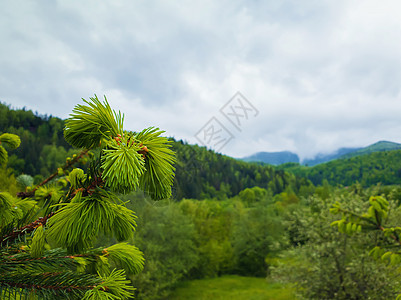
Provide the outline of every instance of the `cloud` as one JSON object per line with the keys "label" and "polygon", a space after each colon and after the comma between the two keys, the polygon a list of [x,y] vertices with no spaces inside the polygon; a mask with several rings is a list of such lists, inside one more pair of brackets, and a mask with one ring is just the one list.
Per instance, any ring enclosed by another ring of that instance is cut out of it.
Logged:
{"label": "cloud", "polygon": [[18,107],[25,106],[33,110],[65,118],[81,98],[88,98],[94,94],[107,96],[112,106],[126,113],[126,127],[136,130],[153,125],[159,126],[175,137],[197,143],[194,136],[212,116],[227,121],[218,111],[237,91],[241,91],[261,113],[244,125],[241,132],[224,123],[236,138],[220,151],[238,157],[258,151],[293,150],[305,158],[320,152],[328,152],[343,146],[363,146],[381,139],[401,141],[399,115],[401,111],[400,90],[401,68],[401,43],[398,37],[401,20],[397,13],[401,5],[396,1],[377,2],[373,1],[204,1],[200,2],[112,1],[54,1],[46,3],[17,1],[2,1],[0,8],[4,15],[0,20],[0,100]]}

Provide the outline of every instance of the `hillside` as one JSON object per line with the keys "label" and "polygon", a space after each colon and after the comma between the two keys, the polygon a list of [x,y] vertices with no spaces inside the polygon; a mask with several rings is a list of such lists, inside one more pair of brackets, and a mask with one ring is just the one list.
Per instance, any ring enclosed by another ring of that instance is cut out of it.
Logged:
{"label": "hillside", "polygon": [[8,105],[0,102],[0,133],[6,132],[16,134],[20,137],[22,142],[19,148],[9,152],[9,166],[13,168],[16,173],[21,173],[46,176],[54,170],[55,164],[52,162],[60,163],[64,162],[68,151],[71,147],[64,139],[63,133],[64,121],[59,118],[45,115],[43,116],[26,109],[13,109]]}
{"label": "hillside", "polygon": [[237,194],[243,189],[255,186],[270,189],[272,193],[276,194],[282,192],[288,188],[295,192],[299,191],[300,187],[311,185],[303,178],[299,178],[289,173],[277,170],[270,166],[244,162],[224,155],[218,154],[203,147],[187,144],[181,141],[176,141],[173,147],[177,154],[178,161],[176,165],[176,179],[173,188],[173,194],[177,199],[188,198],[202,199],[203,198],[216,198],[221,199],[227,196],[232,196]]}
{"label": "hillside", "polygon": [[[191,198],[197,199],[210,198],[223,199],[237,194],[243,189],[257,186],[270,189],[273,194],[280,193],[289,188],[296,193],[302,185],[309,186],[309,182],[302,178],[297,178],[293,175],[282,171],[277,171],[272,167],[239,161],[233,158],[216,153],[205,148],[172,139],[173,147],[177,154],[176,176],[173,188],[173,195],[176,199]],[[37,182],[55,170],[64,163],[67,156],[71,156],[75,150],[64,141],[63,132],[64,121],[58,118],[38,115],[24,109],[14,110],[4,104],[0,104],[0,132],[15,133],[21,137],[21,145],[19,149],[10,152],[9,166],[14,170],[15,174],[23,173],[35,176]]]}
{"label": "hillside", "polygon": [[[288,171],[299,176],[303,176],[309,179],[316,185],[321,185],[325,179],[332,185],[342,185],[347,186],[357,182],[366,187],[380,183],[386,185],[401,184],[401,150],[392,150],[390,151],[379,151],[366,154],[360,154],[353,157],[334,160],[329,162],[311,167],[302,166],[298,164],[285,164],[277,167],[277,169]],[[377,146],[383,146],[381,142]]]}
{"label": "hillside", "polygon": [[386,151],[397,150],[401,150],[401,144],[388,141],[380,141],[378,142],[363,148],[361,148],[355,151],[353,151],[341,156],[340,158],[348,158],[357,156],[371,153],[375,152]]}

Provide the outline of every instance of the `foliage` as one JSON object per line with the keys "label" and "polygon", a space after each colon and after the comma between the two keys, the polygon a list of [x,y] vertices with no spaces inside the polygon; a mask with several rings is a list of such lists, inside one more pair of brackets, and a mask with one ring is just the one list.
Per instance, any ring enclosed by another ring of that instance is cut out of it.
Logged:
{"label": "foliage", "polygon": [[67,120],[65,124],[64,137],[69,144],[78,148],[85,148],[90,149],[96,147],[98,147],[104,138],[108,139],[117,137],[123,133],[123,116],[119,113],[113,111],[107,101],[106,96],[103,104],[95,94],[95,97],[89,99],[92,101],[87,101],[83,99],[87,105],[77,105],[73,110],[73,112]]}
{"label": "foliage", "polygon": [[394,150],[390,151],[384,151],[371,153],[349,158],[339,159],[311,167],[307,167],[293,164],[289,165],[285,165],[277,167],[298,176],[305,177],[312,181],[316,185],[321,185],[325,179],[333,186],[340,185],[349,186],[358,181],[363,187],[368,187],[380,183],[384,185],[388,185],[401,184],[401,150]]}
{"label": "foliage", "polygon": [[[25,109],[14,109],[0,102],[0,132],[18,135],[21,140],[21,145],[15,150],[9,149],[9,167],[13,168],[15,174],[19,174],[23,173],[32,175],[39,174],[43,176],[48,176],[53,168],[47,169],[43,168],[43,164],[47,162],[46,158],[42,160],[38,156],[42,151],[45,145],[49,146],[53,145],[58,149],[62,149],[67,152],[71,147],[63,138],[63,131],[64,123],[61,119],[50,116],[41,116]],[[61,160],[60,164],[62,164],[65,158],[65,155]]]}
{"label": "foliage", "polygon": [[[39,185],[32,187],[32,178],[27,175],[21,175],[17,180],[22,191],[16,197],[6,192],[0,192],[0,294],[3,299],[29,298],[30,299],[129,299],[133,294],[134,289],[126,278],[126,274],[135,274],[141,271],[144,265],[143,254],[135,246],[125,243],[93,248],[99,234],[112,237],[121,242],[129,240],[133,235],[136,225],[134,212],[126,207],[126,204],[119,199],[116,192],[131,192],[136,190],[141,177],[150,171],[150,180],[155,182],[149,194],[155,198],[168,197],[171,180],[161,183],[160,173],[153,170],[163,170],[163,174],[173,179],[174,153],[169,150],[168,139],[160,137],[160,130],[147,129],[158,134],[143,142],[136,138],[139,134],[122,131],[122,115],[112,111],[106,100],[102,103],[95,97],[86,102],[89,106],[79,105],[66,123],[65,136],[73,145],[88,147],[79,154],[67,159],[66,163]],[[96,147],[96,155],[91,154],[92,159],[86,172],[77,168],[69,171],[73,164],[81,161],[90,148]],[[144,167],[141,173],[130,172],[140,165],[145,166],[148,160],[152,160],[152,171]],[[166,153],[156,158],[147,154],[153,151]],[[116,143],[124,154],[114,152]],[[12,135],[6,135],[8,144],[10,144]],[[127,183],[128,176],[132,177],[132,181]],[[158,144],[151,144],[157,138]]]}
{"label": "foliage", "polygon": [[[401,211],[399,206],[397,207],[393,201],[389,201],[382,196],[377,195],[369,197],[368,206],[363,210],[358,210],[347,207],[338,202],[334,203],[330,211],[332,214],[340,214],[342,218],[333,222],[331,225],[337,227],[339,232],[354,237],[356,232],[362,232],[367,236],[374,234],[376,235],[376,239],[370,239],[370,248],[369,255],[375,259],[383,261],[391,266],[398,267],[401,262],[401,228],[399,222]],[[398,295],[397,299],[401,299],[401,295]]]}
{"label": "foliage", "polygon": [[[44,176],[48,176],[53,171],[62,166],[65,162],[67,157],[71,158],[77,155],[78,153],[77,149],[70,149],[66,150],[63,146],[57,146],[53,144],[49,145],[44,145],[40,153],[38,168],[40,169],[38,173]],[[81,163],[80,167],[84,166],[87,160],[85,158],[80,161]]]}
{"label": "foliage", "polygon": [[173,166],[176,161],[172,150],[170,149],[171,145],[171,141],[168,141],[164,138],[160,136],[164,131],[160,131],[156,128],[149,128],[138,133],[135,137],[140,143],[141,151],[142,155],[146,155],[148,159],[145,160],[145,167],[147,171],[141,178],[140,185],[141,189],[148,193],[155,199],[162,199],[170,197],[171,193],[171,186],[173,185],[175,168]]}
{"label": "foliage", "polygon": [[184,200],[180,203],[180,207],[183,212],[191,221],[194,224],[196,232],[196,245],[198,250],[199,262],[192,269],[190,275],[193,278],[214,277],[230,271],[234,265],[233,251],[230,239],[232,228],[232,220],[233,216],[226,202],[215,201],[206,199],[202,201]]}
{"label": "foliage", "polygon": [[182,141],[178,141],[173,143],[173,148],[177,154],[176,175],[173,190],[173,194],[176,199],[180,200],[184,198],[195,199],[210,199],[214,198],[222,200],[235,196],[244,189],[257,186],[261,188],[268,189],[274,194],[279,194],[289,187],[296,193],[304,186],[312,186],[308,180],[280,170],[276,171],[273,167],[266,165],[260,165],[256,163],[249,163],[216,153],[203,147],[195,145],[188,145]]}
{"label": "foliage", "polygon": [[0,167],[0,191],[6,191],[10,193],[11,194],[16,195],[19,190],[16,179],[11,168],[7,168],[4,166],[5,167]]}
{"label": "foliage", "polygon": [[2,145],[2,144],[6,146],[6,147],[10,149],[14,149],[18,148],[21,142],[19,137],[14,134],[4,133],[0,135],[0,166],[3,165],[7,164],[8,160],[8,155],[7,151]]}
{"label": "foliage", "polygon": [[25,174],[21,174],[16,178],[17,184],[18,187],[22,190],[27,190],[27,188],[33,185],[34,181],[33,177],[29,175]]}
{"label": "foliage", "polygon": [[281,254],[280,259],[275,260],[275,267],[271,269],[273,277],[277,278],[283,282],[290,282],[295,284],[300,297],[306,299],[389,299],[394,298],[400,285],[398,269],[387,265],[368,256],[367,252],[371,240],[379,238],[375,233],[369,234],[358,233],[359,229],[355,228],[356,235],[352,238],[337,231],[331,224],[335,219],[333,215],[329,213],[328,208],[336,201],[359,212],[367,206],[362,196],[338,190],[323,202],[320,198],[316,196],[308,199],[304,206],[289,213],[286,222],[290,229],[292,224],[296,225],[297,231],[293,229],[288,231],[292,235],[291,239],[294,243],[293,248]]}
{"label": "foliage", "polygon": [[256,276],[265,277],[268,266],[265,260],[267,256],[273,257],[286,246],[287,242],[282,224],[282,217],[278,213],[274,205],[269,206],[260,204],[245,210],[234,222],[232,236],[232,245],[236,264],[234,272],[244,276]]}
{"label": "foliage", "polygon": [[196,235],[192,222],[182,213],[177,204],[171,203],[156,203],[143,199],[136,199],[132,203],[133,208],[136,210],[140,217],[138,221],[139,225],[134,237],[135,242],[142,250],[146,259],[146,264],[143,272],[133,277],[134,284],[137,288],[136,296],[142,299],[165,299],[178,282],[187,276],[188,271],[198,263],[198,258],[197,251],[194,240]]}
{"label": "foliage", "polygon": [[167,299],[172,291],[181,281],[189,279],[220,276],[226,274],[246,274],[250,276],[265,276],[267,266],[271,263],[265,261],[266,256],[276,257],[278,252],[287,245],[283,227],[281,224],[284,205],[275,203],[273,197],[267,190],[257,187],[252,189],[256,195],[251,204],[237,196],[223,201],[208,199],[203,200],[185,199],[179,202],[171,201],[152,202],[140,194],[126,195],[123,200],[132,200],[126,205],[138,213],[138,227],[133,238],[136,244],[144,253],[146,264],[143,272],[134,276],[133,281],[137,289],[136,297],[140,299]]}

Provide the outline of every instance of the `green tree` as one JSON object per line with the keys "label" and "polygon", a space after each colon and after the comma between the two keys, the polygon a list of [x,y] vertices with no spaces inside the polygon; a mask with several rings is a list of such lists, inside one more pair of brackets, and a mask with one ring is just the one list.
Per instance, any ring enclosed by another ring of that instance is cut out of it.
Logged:
{"label": "green tree", "polygon": [[268,205],[269,198],[263,201],[259,198],[261,202],[257,202],[252,206],[238,212],[232,226],[231,241],[233,249],[235,266],[233,272],[240,275],[265,277],[268,266],[266,262],[266,256],[273,257],[286,245],[286,238],[284,233],[284,229],[282,225],[282,217],[278,213],[275,205]]}
{"label": "green tree", "polygon": [[135,243],[143,252],[146,259],[146,264],[144,270],[139,274],[133,276],[133,284],[137,288],[136,295],[139,299],[167,299],[170,292],[176,285],[186,277],[191,268],[195,266],[198,262],[198,255],[195,242],[196,236],[194,225],[188,217],[184,215],[180,208],[178,203],[172,202],[160,201],[156,203],[147,199],[133,201],[132,205],[138,216],[138,228],[135,233],[134,238]]}
{"label": "green tree", "polygon": [[324,201],[320,198],[315,196],[309,198],[304,206],[300,206],[290,212],[286,222],[289,229],[290,239],[294,246],[290,249],[282,253],[272,269],[272,275],[280,280],[293,283],[297,288],[298,296],[303,299],[395,299],[400,285],[398,268],[374,259],[368,255],[372,240],[380,240],[379,234],[372,232],[367,234],[359,232],[358,226],[340,225],[348,233],[354,232],[354,237],[339,232],[330,224],[335,220],[335,216],[329,213],[329,207],[336,201],[349,209],[361,211],[367,206],[363,198],[351,193],[345,194],[341,191],[337,191]]}
{"label": "green tree", "polygon": [[233,267],[234,263],[232,246],[230,240],[232,221],[232,215],[227,206],[227,202],[207,199],[202,201],[184,199],[179,205],[184,214],[193,222],[196,232],[196,239],[195,241],[199,257],[197,265],[192,268],[190,275],[193,278],[214,277],[229,272]]}
{"label": "green tree", "polygon": [[[17,197],[7,192],[0,192],[0,299],[127,299],[132,296],[134,289],[126,278],[126,274],[135,274],[143,269],[143,256],[141,250],[125,242],[132,237],[136,225],[134,212],[126,207],[125,203],[118,198],[118,194],[127,193],[139,189],[144,191],[154,199],[168,198],[171,194],[171,186],[173,182],[175,157],[168,140],[160,135],[164,132],[152,127],[139,132],[131,132],[123,129],[123,115],[112,110],[106,99],[102,103],[96,96],[84,105],[77,105],[67,121],[64,131],[65,138],[72,146],[83,148],[80,154],[67,160],[66,164],[37,186],[21,191]],[[106,247],[93,247],[100,233],[106,236],[113,236],[119,243]],[[86,173],[81,169],[75,168],[70,171],[71,167],[86,155],[91,155],[90,165]],[[19,139],[14,135],[2,134],[0,138],[1,143],[17,146]],[[0,145],[0,162],[6,163],[7,153]],[[91,149],[97,154],[89,154]]]}
{"label": "green tree", "polygon": [[[366,203],[364,209],[355,209],[337,201],[330,207],[330,212],[334,214],[340,214],[342,218],[331,223],[331,225],[338,228],[338,231],[344,235],[350,235],[354,239],[357,234],[362,233],[368,240],[369,255],[377,260],[382,261],[391,266],[399,268],[401,261],[401,238],[400,209],[393,200],[389,201],[381,195],[372,195]],[[389,195],[392,199],[396,194],[396,190],[394,189]],[[401,299],[401,294],[399,294],[396,299]]]}

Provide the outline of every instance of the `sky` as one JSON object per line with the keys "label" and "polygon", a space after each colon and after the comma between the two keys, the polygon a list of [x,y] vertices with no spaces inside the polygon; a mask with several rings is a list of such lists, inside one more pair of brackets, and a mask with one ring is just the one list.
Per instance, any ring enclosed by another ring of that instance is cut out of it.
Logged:
{"label": "sky", "polygon": [[125,129],[135,131],[151,126],[156,126],[166,131],[165,135],[206,146],[218,152],[235,157],[243,157],[259,151],[293,151],[303,158],[309,158],[319,153],[329,153],[338,148],[366,146],[382,139],[401,143],[401,1],[341,0],[334,1],[306,0],[155,1],[121,0],[89,1],[65,1],[1,0],[0,5],[0,100],[14,108],[25,108],[40,113],[67,119],[74,106],[95,95],[102,99],[106,96],[111,107],[125,114]]}

